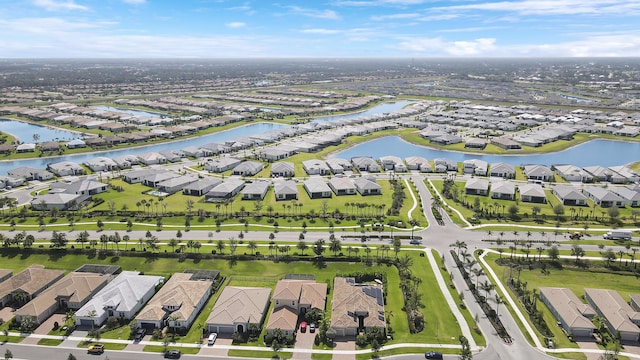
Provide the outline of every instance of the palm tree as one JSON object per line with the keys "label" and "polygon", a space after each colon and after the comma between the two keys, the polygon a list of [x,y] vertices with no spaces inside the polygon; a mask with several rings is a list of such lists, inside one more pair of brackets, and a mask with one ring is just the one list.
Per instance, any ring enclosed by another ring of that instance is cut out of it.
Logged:
{"label": "palm tree", "polygon": [[250,251],[251,251],[252,255],[254,255],[257,248],[257,242],[254,240],[250,240],[247,246]]}
{"label": "palm tree", "polygon": [[498,293],[495,294],[496,310],[496,317],[500,316],[499,315],[499,310],[500,304],[504,303],[503,299],[502,299]]}
{"label": "palm tree", "polygon": [[450,245],[450,247],[454,247],[457,248],[457,255],[460,256],[460,250],[463,249],[467,249],[467,245],[466,242],[458,240],[457,239],[455,243]]}
{"label": "palm tree", "polygon": [[330,241],[329,248],[334,254],[335,257],[337,254],[341,249],[341,241],[335,238],[334,239]]}
{"label": "palm tree", "polygon": [[304,240],[300,240],[296,246],[301,252],[301,255],[304,255],[305,251],[308,249],[308,245],[307,244]]}

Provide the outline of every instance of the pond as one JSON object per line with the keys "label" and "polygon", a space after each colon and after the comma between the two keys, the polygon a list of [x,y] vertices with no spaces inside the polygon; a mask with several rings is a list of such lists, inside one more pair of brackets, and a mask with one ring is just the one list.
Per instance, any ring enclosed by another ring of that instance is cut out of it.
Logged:
{"label": "pond", "polygon": [[39,142],[65,140],[69,140],[81,137],[81,134],[75,133],[60,129],[51,128],[46,126],[9,119],[0,118],[0,132],[7,133],[17,138],[20,142],[29,143],[34,142],[34,133],[37,134],[38,138],[35,142]]}
{"label": "pond", "polygon": [[640,161],[640,142],[629,142],[598,139],[592,140],[562,151],[552,153],[524,155],[483,155],[434,149],[409,143],[396,136],[387,136],[356,145],[343,151],[334,154],[331,156],[347,159],[356,156],[370,156],[376,159],[388,155],[397,156],[403,159],[410,156],[420,156],[430,160],[437,158],[445,158],[457,162],[461,162],[468,159],[479,159],[489,162],[503,162],[518,166],[524,164],[543,164],[549,166],[555,164],[571,164],[581,167],[598,165],[605,167],[621,165],[633,162]]}

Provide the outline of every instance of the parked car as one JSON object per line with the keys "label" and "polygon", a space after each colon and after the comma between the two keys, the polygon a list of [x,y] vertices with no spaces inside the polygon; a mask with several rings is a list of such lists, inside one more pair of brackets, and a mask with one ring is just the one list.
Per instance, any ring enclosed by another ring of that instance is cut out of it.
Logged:
{"label": "parked car", "polygon": [[312,322],[309,326],[309,329],[310,333],[314,333],[316,329],[316,325],[313,323]]}
{"label": "parked car", "polygon": [[208,338],[207,343],[209,345],[213,345],[215,342],[217,338],[217,333],[211,333]]}
{"label": "parked car", "polygon": [[92,344],[88,349],[88,353],[95,354],[102,354],[104,351],[104,345],[102,344]]}
{"label": "parked car", "polygon": [[165,352],[164,357],[170,359],[178,359],[181,357],[181,353],[180,350],[176,349],[172,349]]}
{"label": "parked car", "polygon": [[300,325],[300,329],[302,333],[306,332],[307,328],[307,323],[305,322],[301,322]]}
{"label": "parked car", "polygon": [[134,338],[134,341],[138,342],[141,341],[146,334],[146,329],[144,328],[138,328],[136,331]]}
{"label": "parked car", "polygon": [[418,245],[420,244],[420,240],[415,239],[411,239],[410,242],[410,244],[414,245]]}
{"label": "parked car", "polygon": [[426,352],[425,354],[425,358],[428,359],[443,359],[443,354],[439,352]]}

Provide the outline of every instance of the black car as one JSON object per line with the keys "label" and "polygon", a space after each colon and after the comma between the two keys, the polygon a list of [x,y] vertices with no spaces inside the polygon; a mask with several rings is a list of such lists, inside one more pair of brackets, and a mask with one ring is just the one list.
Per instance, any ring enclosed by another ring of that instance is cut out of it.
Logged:
{"label": "black car", "polygon": [[174,349],[173,349],[165,352],[164,357],[170,359],[178,359],[181,357],[181,353],[180,350]]}
{"label": "black car", "polygon": [[134,341],[138,342],[141,341],[146,334],[146,329],[144,328],[138,328],[134,337]]}
{"label": "black car", "polygon": [[428,359],[443,359],[443,354],[439,352],[426,352],[425,354],[425,358]]}

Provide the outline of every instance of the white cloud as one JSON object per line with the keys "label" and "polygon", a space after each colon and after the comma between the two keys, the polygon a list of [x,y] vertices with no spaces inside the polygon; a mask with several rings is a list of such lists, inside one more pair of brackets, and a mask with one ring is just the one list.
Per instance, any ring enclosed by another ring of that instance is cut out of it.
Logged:
{"label": "white cloud", "polygon": [[482,38],[469,41],[447,41],[442,38],[438,37],[436,38],[418,38],[406,39],[399,44],[397,48],[417,53],[424,53],[433,56],[484,56],[496,48],[495,43],[497,39],[491,38]]}
{"label": "white cloud", "polygon": [[65,1],[45,0],[34,0],[33,3],[36,6],[43,8],[48,11],[60,11],[79,10],[86,11],[90,9],[86,6],[77,4],[72,0]]}
{"label": "white cloud", "polygon": [[421,16],[421,14],[417,13],[398,13],[400,14],[394,14],[377,16],[373,16],[372,15],[371,20],[376,21],[393,20],[402,19],[410,19],[417,18]]}
{"label": "white cloud", "polygon": [[526,0],[522,1],[506,1],[477,3],[433,8],[432,10],[441,11],[454,11],[477,10],[492,11],[513,12],[524,15],[566,15],[587,14],[596,15],[616,13],[621,14],[627,14],[640,11],[640,3],[636,0]]}
{"label": "white cloud", "polygon": [[333,20],[337,20],[341,18],[335,11],[331,10],[320,10],[314,9],[304,8],[297,6],[286,6],[290,11],[295,14],[308,17],[324,19]]}
{"label": "white cloud", "polygon": [[507,28],[504,26],[487,26],[485,27],[477,27],[459,28],[445,29],[439,30],[436,32],[443,33],[454,33],[471,32],[475,32],[491,30],[498,30]]}
{"label": "white cloud", "polygon": [[301,30],[302,33],[309,34],[316,34],[331,35],[340,34],[344,32],[342,30],[330,29],[316,28],[314,29],[305,29]]}
{"label": "white cloud", "polygon": [[231,22],[226,24],[226,26],[230,28],[240,28],[246,26],[246,23],[242,22]]}

